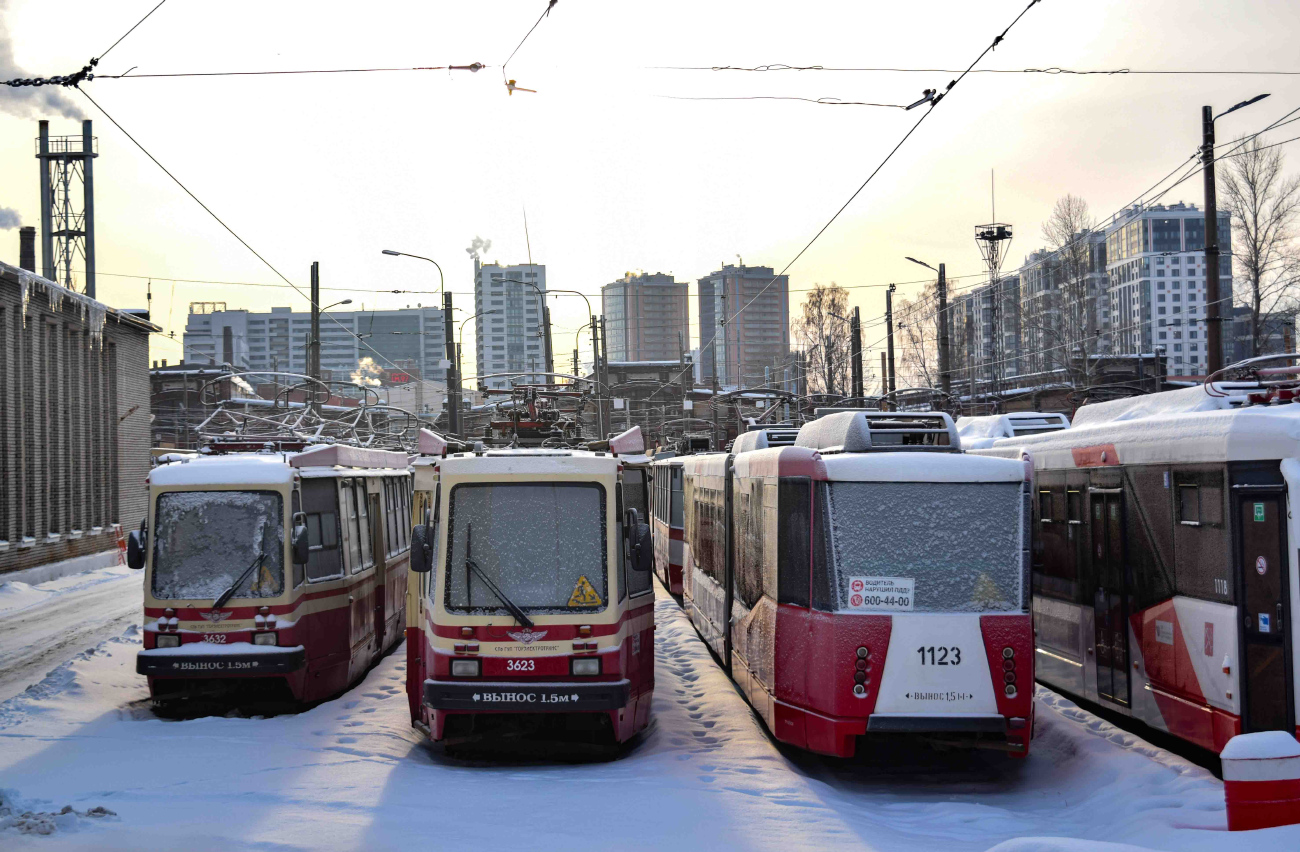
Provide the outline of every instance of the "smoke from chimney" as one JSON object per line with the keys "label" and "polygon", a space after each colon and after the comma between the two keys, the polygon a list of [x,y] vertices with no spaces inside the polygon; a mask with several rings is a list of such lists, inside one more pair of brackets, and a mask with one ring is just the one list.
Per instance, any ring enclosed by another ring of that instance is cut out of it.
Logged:
{"label": "smoke from chimney", "polygon": [[35,273],[36,269],[35,243],[36,231],[35,226],[26,226],[19,229],[20,248],[19,257],[19,268]]}
{"label": "smoke from chimney", "polygon": [[[0,110],[21,118],[30,117],[47,117],[51,112],[70,119],[82,119],[84,115],[74,102],[64,94],[61,86],[27,86],[15,87],[0,85]],[[5,20],[9,0],[0,0],[0,80],[36,77],[20,69],[14,59],[13,44],[6,27]]]}
{"label": "smoke from chimney", "polygon": [[491,248],[491,240],[484,240],[476,235],[472,241],[470,247],[466,249],[467,253],[474,259],[478,259]]}
{"label": "smoke from chimney", "polygon": [[9,229],[16,228],[21,226],[21,219],[17,211],[9,208],[0,207],[0,229]]}

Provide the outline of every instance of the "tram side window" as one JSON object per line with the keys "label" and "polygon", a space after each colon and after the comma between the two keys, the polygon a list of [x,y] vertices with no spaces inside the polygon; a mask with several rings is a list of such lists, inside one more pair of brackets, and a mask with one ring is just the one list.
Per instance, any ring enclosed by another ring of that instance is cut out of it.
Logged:
{"label": "tram side window", "polygon": [[1066,490],[1066,507],[1067,517],[1066,519],[1069,524],[1082,524],[1084,520],[1083,499],[1083,495],[1081,490],[1076,488]]}
{"label": "tram side window", "polygon": [[1166,468],[1152,466],[1127,468],[1124,473],[1124,494],[1122,499],[1124,548],[1133,584],[1132,591],[1137,607],[1146,608],[1171,597],[1174,593],[1175,560],[1180,557],[1174,543],[1173,518],[1173,495],[1166,485]]}
{"label": "tram side window", "polygon": [[748,609],[756,606],[764,591],[765,536],[763,526],[763,482],[761,478],[743,479],[738,477],[734,480],[735,500],[733,511],[733,521],[735,528],[735,542],[738,552],[734,563],[736,596]]}
{"label": "tram side window", "polygon": [[1040,523],[1052,523],[1054,519],[1053,516],[1053,507],[1052,492],[1048,489],[1042,489],[1038,491]]}
{"label": "tram side window", "polygon": [[338,502],[335,479],[304,479],[302,487],[303,510],[306,515],[309,546],[309,558],[306,567],[306,578],[310,583],[339,578],[343,575],[342,556],[339,533]]}
{"label": "tram side window", "polygon": [[681,527],[683,523],[683,513],[682,492],[683,472],[681,468],[672,468],[669,487],[669,524],[674,527]]}
{"label": "tram side window", "polygon": [[357,511],[357,530],[361,553],[361,562],[353,566],[353,574],[368,568],[374,564],[372,549],[373,535],[372,521],[369,514],[369,505],[367,484],[365,478],[358,478],[354,480],[355,500]]}
{"label": "tram side window", "polygon": [[778,533],[777,544],[778,602],[805,607],[809,606],[810,576],[810,540],[811,480],[806,478],[782,478],[776,486],[778,503],[777,519]]}
{"label": "tram side window", "polygon": [[1228,603],[1232,601],[1231,573],[1233,561],[1230,532],[1224,523],[1225,499],[1223,470],[1205,467],[1174,470],[1172,476],[1177,498],[1177,523],[1173,525],[1176,557],[1176,586],[1178,594]]}
{"label": "tram side window", "polygon": [[340,482],[342,517],[344,531],[344,538],[346,542],[346,565],[354,573],[360,570],[362,563],[356,501],[356,493],[351,479],[345,479]]}

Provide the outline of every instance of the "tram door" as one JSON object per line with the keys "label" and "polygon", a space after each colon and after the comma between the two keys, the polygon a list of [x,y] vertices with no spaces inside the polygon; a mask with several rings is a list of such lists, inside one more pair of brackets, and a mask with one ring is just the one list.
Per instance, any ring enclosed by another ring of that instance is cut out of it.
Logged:
{"label": "tram door", "polygon": [[1091,512],[1092,560],[1096,584],[1094,596],[1095,652],[1098,692],[1101,698],[1125,706],[1129,705],[1128,638],[1126,604],[1128,589],[1122,534],[1123,522],[1121,491],[1099,493],[1094,489],[1091,495]]}
{"label": "tram door", "polygon": [[1295,730],[1291,712],[1287,638],[1289,632],[1287,566],[1284,522],[1286,507],[1282,494],[1243,496],[1239,506],[1242,590],[1240,607],[1244,629],[1242,669],[1245,712],[1244,731]]}

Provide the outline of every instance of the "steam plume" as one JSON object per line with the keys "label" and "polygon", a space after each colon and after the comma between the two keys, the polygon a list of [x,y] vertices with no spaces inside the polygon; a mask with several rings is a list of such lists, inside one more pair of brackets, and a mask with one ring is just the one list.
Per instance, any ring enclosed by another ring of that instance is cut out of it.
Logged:
{"label": "steam plume", "polygon": [[19,214],[15,210],[8,208],[0,207],[0,230],[16,228],[21,227],[21,220]]}
{"label": "steam plume", "polygon": [[[15,87],[0,84],[0,110],[21,118],[43,118],[53,113],[65,118],[74,119],[84,118],[84,114],[73,101],[66,96],[59,86]],[[10,0],[0,0],[0,81],[37,76],[18,67],[14,59],[13,44],[5,23],[5,13]],[[67,69],[54,69],[38,76],[64,73]]]}
{"label": "steam plume", "polygon": [[472,241],[471,245],[466,250],[469,255],[474,258],[479,258],[491,248],[491,240],[484,240],[476,235]]}
{"label": "steam plume", "polygon": [[351,374],[352,381],[358,385],[376,387],[381,385],[380,377],[382,373],[381,368],[377,366],[371,357],[363,357],[358,363],[358,369]]}

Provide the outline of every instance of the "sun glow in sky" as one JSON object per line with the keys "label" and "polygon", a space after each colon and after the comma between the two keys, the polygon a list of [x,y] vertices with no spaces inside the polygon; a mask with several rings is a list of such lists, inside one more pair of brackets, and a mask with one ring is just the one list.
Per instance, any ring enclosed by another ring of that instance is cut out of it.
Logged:
{"label": "sun glow in sky", "polygon": [[[756,73],[669,70],[657,67],[770,64],[962,69],[1025,7],[1026,0],[967,2],[661,2],[650,4],[562,0],[509,64],[509,77],[537,93],[507,94],[500,65],[545,7],[544,0],[478,3],[169,1],[100,63],[102,74],[487,64],[483,71],[91,81],[84,88],[189,188],[285,275],[305,289],[315,259],[330,296],[381,309],[432,302],[435,297],[366,291],[437,289],[436,273],[427,263],[379,255],[387,247],[438,259],[461,306],[470,307],[472,266],[465,249],[476,235],[493,240],[487,259],[516,264],[528,258],[522,211],[527,209],[532,259],[546,265],[550,286],[593,294],[628,270],[666,271],[691,282],[727,262],[784,266],[847,199],[922,113],[889,108],[819,105],[793,100],[683,100],[677,98],[783,96],[906,104],[957,76],[949,71],[870,73],[791,71]],[[882,284],[925,277],[904,255],[947,264],[951,277],[981,272],[972,226],[991,220],[990,173],[996,173],[996,216],[1017,228],[1007,269],[1042,244],[1038,228],[1057,197],[1073,192],[1104,219],[1191,155],[1199,144],[1201,104],[1223,108],[1264,91],[1273,97],[1219,122],[1220,140],[1251,131],[1300,106],[1300,76],[978,74],[966,78],[790,272],[793,291],[831,280],[846,286],[868,322],[884,310]],[[197,206],[81,95],[67,90],[66,98],[95,122],[99,298],[117,307],[145,306],[146,277],[153,277],[153,318],[177,339],[154,338],[152,358],[178,359],[188,302],[213,300],[257,310],[307,302],[291,289],[174,282],[189,279],[274,285],[283,283]],[[1300,71],[1294,47],[1300,3],[1194,0],[1043,0],[979,67]],[[16,65],[28,76],[70,73],[104,50],[157,1],[5,0],[0,6]],[[0,104],[0,205],[39,225],[36,119],[49,117],[55,134],[79,133],[79,123],[43,107],[10,100]],[[552,302],[557,349],[585,320],[582,299],[561,297]],[[17,262],[17,232],[0,230],[0,259]],[[1200,180],[1191,180],[1164,199],[1201,202]]]}

